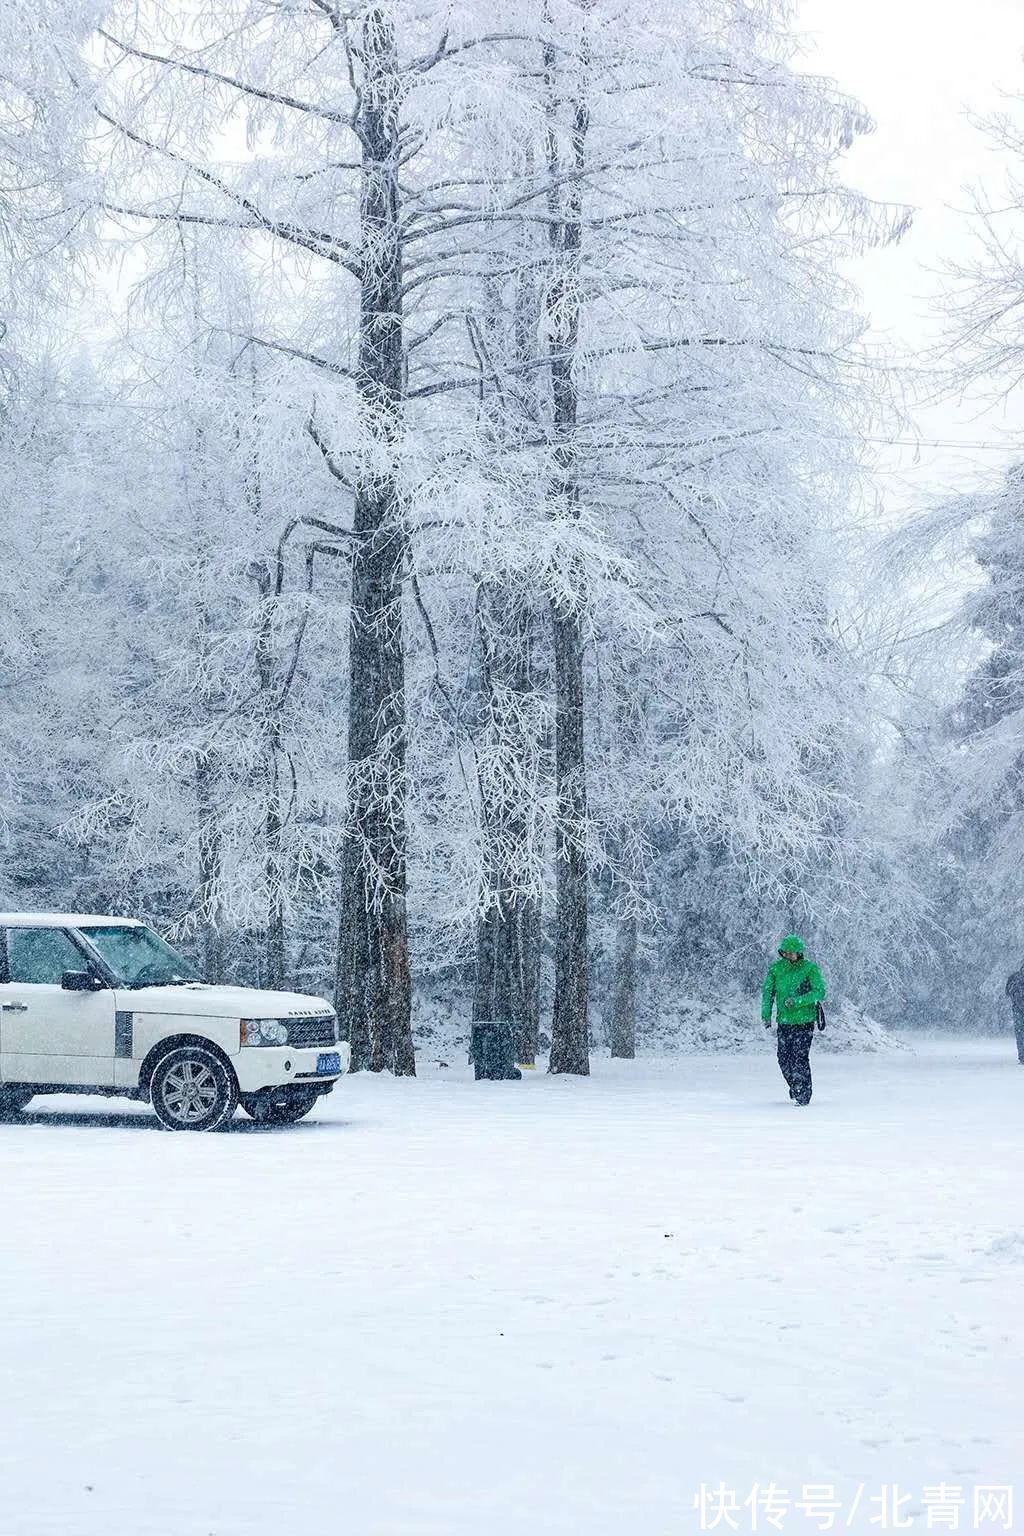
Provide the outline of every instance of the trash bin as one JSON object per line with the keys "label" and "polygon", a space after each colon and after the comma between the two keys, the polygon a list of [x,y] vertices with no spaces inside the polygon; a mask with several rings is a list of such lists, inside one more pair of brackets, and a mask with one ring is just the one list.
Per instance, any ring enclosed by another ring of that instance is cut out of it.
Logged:
{"label": "trash bin", "polygon": [[501,1080],[520,1080],[522,1075],[515,1063],[514,1034],[511,1023],[507,1020],[475,1020],[472,1029],[470,1053],[476,1079]]}

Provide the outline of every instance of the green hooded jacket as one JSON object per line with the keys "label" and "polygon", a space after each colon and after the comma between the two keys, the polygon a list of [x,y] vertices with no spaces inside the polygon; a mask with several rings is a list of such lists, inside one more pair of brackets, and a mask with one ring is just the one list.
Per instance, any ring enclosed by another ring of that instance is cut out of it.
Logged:
{"label": "green hooded jacket", "polygon": [[[771,1021],[773,1002],[775,1006],[777,1024],[781,1027],[805,1026],[815,1024],[818,1005],[826,998],[826,988],[819,968],[805,957],[803,939],[796,935],[788,935],[780,943],[780,956],[769,967],[762,990],[762,1021],[767,1024]],[[781,952],[789,950],[800,956],[795,962],[782,958]]]}

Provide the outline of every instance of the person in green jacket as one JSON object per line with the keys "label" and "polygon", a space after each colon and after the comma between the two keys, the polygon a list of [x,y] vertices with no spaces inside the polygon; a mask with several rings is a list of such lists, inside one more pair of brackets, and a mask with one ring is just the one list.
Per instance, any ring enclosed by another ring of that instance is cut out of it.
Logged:
{"label": "person in green jacket", "polygon": [[812,1081],[809,1058],[815,1024],[824,1029],[824,1020],[820,1007],[826,996],[826,988],[818,966],[806,958],[804,942],[799,935],[788,935],[781,941],[778,958],[769,967],[762,990],[762,1020],[766,1028],[771,1029],[773,1005],[777,1023],[778,1061],[789,1088],[790,1098],[799,1105],[808,1105],[812,1095]]}

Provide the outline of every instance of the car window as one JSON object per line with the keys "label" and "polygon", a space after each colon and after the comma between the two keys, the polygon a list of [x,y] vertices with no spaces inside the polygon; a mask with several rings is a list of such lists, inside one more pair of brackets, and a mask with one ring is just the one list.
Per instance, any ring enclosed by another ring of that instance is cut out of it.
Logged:
{"label": "car window", "polygon": [[124,926],[106,924],[102,925],[83,925],[79,931],[87,938],[122,985],[129,987],[168,986],[200,979],[192,966],[158,935],[147,927],[138,925]]}
{"label": "car window", "polygon": [[65,970],[86,970],[87,962],[81,950],[63,930],[40,928],[9,928],[7,932],[8,976],[11,983],[60,985]]}

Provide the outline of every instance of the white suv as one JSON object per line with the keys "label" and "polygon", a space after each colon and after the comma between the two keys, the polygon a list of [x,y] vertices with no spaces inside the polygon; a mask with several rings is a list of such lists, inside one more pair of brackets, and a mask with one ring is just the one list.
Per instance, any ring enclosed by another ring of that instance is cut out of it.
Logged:
{"label": "white suv", "polygon": [[80,915],[0,914],[0,1119],[17,1116],[34,1095],[48,1093],[112,1094],[150,1101],[163,1126],[173,1130],[212,1131],[229,1122],[239,1102],[250,1116],[265,1123],[292,1123],[306,1114],[348,1068],[348,1046],[338,1042],[335,1013],[320,997],[203,983],[184,959],[149,927],[130,919]]}

